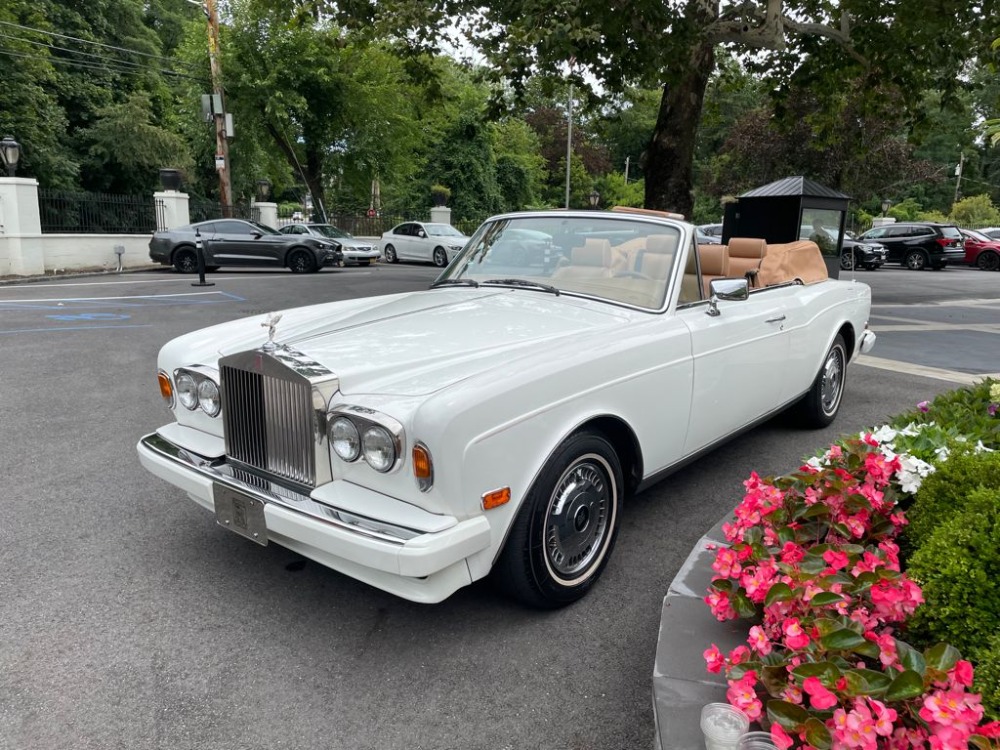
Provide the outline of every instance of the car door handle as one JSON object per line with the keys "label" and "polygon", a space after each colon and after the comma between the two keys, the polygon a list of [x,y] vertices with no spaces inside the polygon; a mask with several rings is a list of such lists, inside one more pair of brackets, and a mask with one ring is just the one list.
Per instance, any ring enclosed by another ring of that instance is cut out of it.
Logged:
{"label": "car door handle", "polygon": [[767,323],[776,323],[784,321],[787,317],[784,315],[780,315],[782,316],[771,318],[766,320]]}

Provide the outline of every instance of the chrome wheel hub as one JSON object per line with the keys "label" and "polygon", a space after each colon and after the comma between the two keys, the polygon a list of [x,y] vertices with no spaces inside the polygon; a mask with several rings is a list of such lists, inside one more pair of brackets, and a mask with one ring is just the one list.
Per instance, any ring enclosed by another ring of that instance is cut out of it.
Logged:
{"label": "chrome wheel hub", "polygon": [[603,463],[591,457],[583,457],[567,469],[553,491],[545,518],[544,537],[545,556],[554,574],[560,578],[571,579],[587,570],[602,554],[608,534],[613,500],[611,485]]}
{"label": "chrome wheel hub", "polygon": [[840,348],[835,348],[829,355],[824,367],[821,394],[821,405],[824,413],[829,414],[835,409],[838,403],[843,385],[843,374],[844,364]]}

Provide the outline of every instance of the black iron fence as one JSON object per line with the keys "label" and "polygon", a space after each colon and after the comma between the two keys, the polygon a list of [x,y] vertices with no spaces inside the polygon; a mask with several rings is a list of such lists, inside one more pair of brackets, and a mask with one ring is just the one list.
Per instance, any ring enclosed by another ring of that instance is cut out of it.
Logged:
{"label": "black iron fence", "polygon": [[223,218],[234,218],[255,221],[259,221],[259,210],[253,204],[241,203],[225,206],[220,203],[191,196],[188,201],[190,223]]}
{"label": "black iron fence", "polygon": [[148,234],[157,229],[157,211],[151,196],[139,196],[68,192],[39,188],[39,208],[42,233],[99,234]]}

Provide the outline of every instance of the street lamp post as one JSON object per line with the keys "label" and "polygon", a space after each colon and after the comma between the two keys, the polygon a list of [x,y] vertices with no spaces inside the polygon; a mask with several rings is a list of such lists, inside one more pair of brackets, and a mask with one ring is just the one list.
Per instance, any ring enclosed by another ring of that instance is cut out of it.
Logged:
{"label": "street lamp post", "polygon": [[892,204],[892,202],[888,199],[884,199],[881,204],[882,216],[885,217],[887,216],[887,213]]}
{"label": "street lamp post", "polygon": [[261,203],[267,201],[269,197],[272,184],[268,179],[261,179],[257,181],[257,202]]}
{"label": "street lamp post", "polygon": [[599,205],[601,196],[599,192],[595,188],[589,193],[588,198],[590,205],[592,209],[596,209]]}
{"label": "street lamp post", "polygon": [[0,159],[6,168],[7,176],[11,177],[15,176],[16,169],[20,156],[20,144],[10,136],[5,136],[0,143]]}

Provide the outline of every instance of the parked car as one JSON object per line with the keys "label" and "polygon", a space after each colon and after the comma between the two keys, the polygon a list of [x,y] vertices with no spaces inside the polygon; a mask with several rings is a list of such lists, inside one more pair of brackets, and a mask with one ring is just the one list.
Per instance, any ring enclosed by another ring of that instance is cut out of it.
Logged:
{"label": "parked car", "polygon": [[212,271],[231,265],[288,268],[295,273],[313,272],[326,265],[343,265],[343,255],[334,243],[325,239],[308,236],[288,236],[260,223],[236,219],[220,219],[200,222],[190,225],[154,233],[149,245],[151,260],[166,265],[173,265],[179,273],[194,273],[199,270],[196,247],[199,237],[203,247],[205,270]]}
{"label": "parked car", "polygon": [[710,224],[705,224],[697,226],[697,229],[703,234],[708,236],[717,238],[717,239],[720,244],[723,232],[723,223],[712,223]]}
{"label": "parked car", "polygon": [[279,231],[283,234],[302,236],[312,236],[330,241],[337,248],[342,252],[344,263],[355,263],[361,265],[370,265],[380,257],[378,247],[370,241],[355,238],[349,233],[333,225],[318,223],[296,223],[283,226]]}
{"label": "parked car", "polygon": [[976,230],[960,229],[964,240],[965,252],[965,264],[976,266],[983,270],[995,271],[1000,269],[1000,239],[994,239]]}
{"label": "parked car", "polygon": [[462,249],[469,238],[451,225],[439,223],[404,222],[383,233],[379,245],[381,253],[387,262],[392,263],[403,260],[429,261],[440,267],[446,266]]}
{"label": "parked car", "polygon": [[863,242],[878,242],[887,249],[887,262],[899,263],[912,270],[921,270],[927,268],[940,269],[950,264],[954,265],[964,263],[965,253],[962,236],[957,226],[928,222],[902,222],[875,227],[863,233],[858,239]]}
{"label": "parked car", "polygon": [[696,246],[694,226],[676,219],[622,212],[548,211],[502,215],[485,221],[461,253],[427,290],[315,305],[233,321],[172,340],[158,354],[159,390],[174,420],[141,439],[137,447],[142,465],[214,514],[218,524],[259,544],[278,543],[333,569],[410,600],[434,603],[490,573],[513,596],[535,607],[563,606],[587,594],[606,567],[622,522],[623,501],[725,440],[791,406],[808,426],[828,426],[841,408],[849,362],[875,344],[867,325],[872,293],[867,285],[829,279],[820,252],[796,243],[766,248],[763,240],[733,239],[728,246]]}
{"label": "parked car", "polygon": [[[879,268],[886,262],[887,254],[887,249],[878,242],[862,242],[845,233],[842,243],[839,263],[842,270],[850,270],[857,267],[872,270]],[[807,240],[813,235],[815,229],[810,225],[800,225],[800,239]],[[823,226],[823,230],[830,238],[833,243],[837,241],[837,230]]]}
{"label": "parked car", "polygon": [[992,239],[1000,239],[1000,227],[987,227],[976,230],[981,233]]}
{"label": "parked car", "polygon": [[716,235],[704,233],[700,227],[696,227],[696,239],[698,244],[721,244],[721,235]]}

